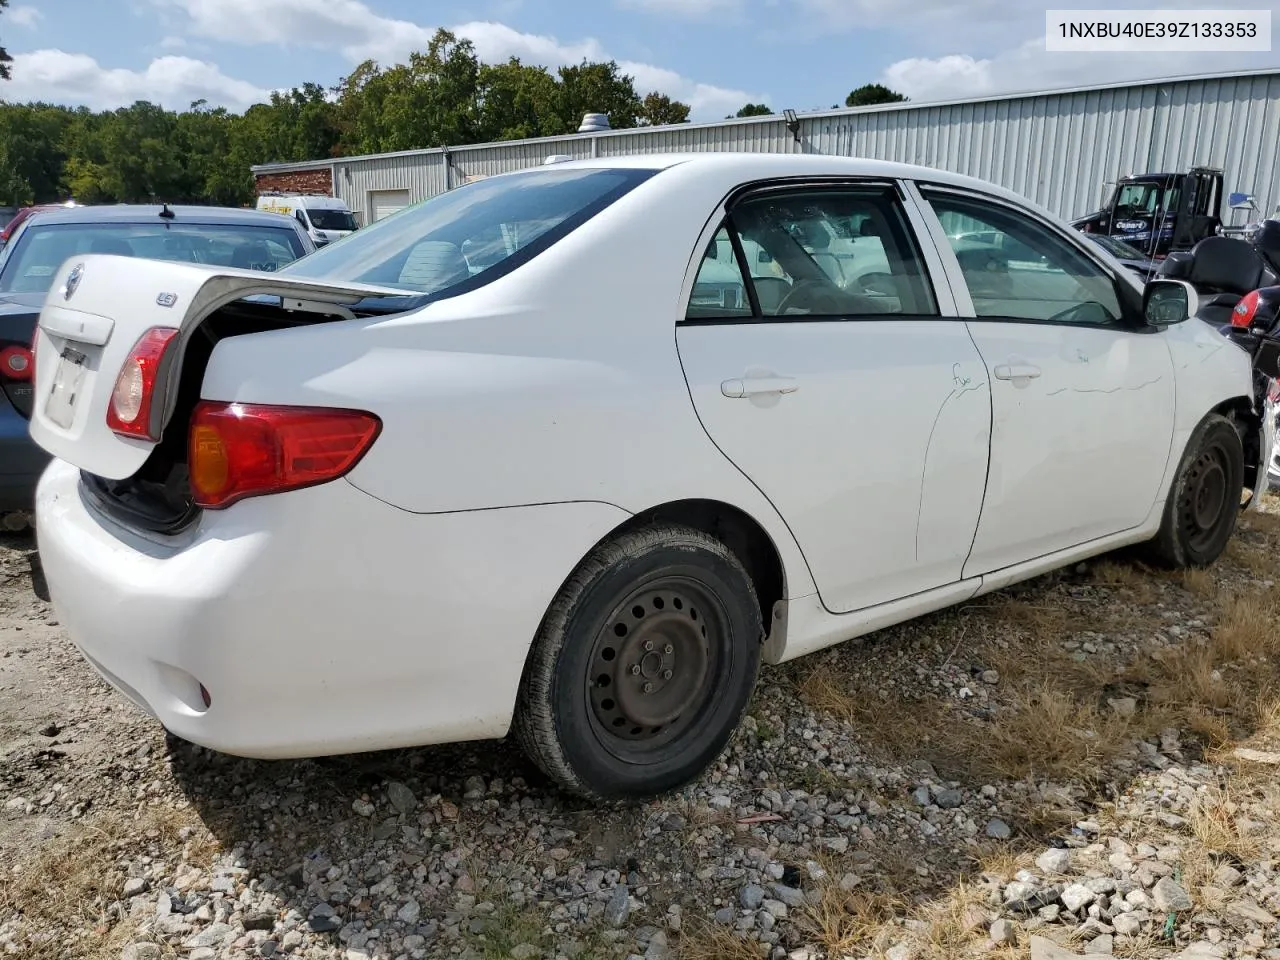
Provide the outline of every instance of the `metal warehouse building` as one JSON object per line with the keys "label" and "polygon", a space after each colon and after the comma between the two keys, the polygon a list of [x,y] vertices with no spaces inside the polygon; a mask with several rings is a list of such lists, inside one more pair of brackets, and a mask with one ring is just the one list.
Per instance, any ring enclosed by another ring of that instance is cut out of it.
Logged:
{"label": "metal warehouse building", "polygon": [[366,223],[471,180],[541,164],[550,154],[580,158],[688,151],[802,152],[876,158],[938,167],[992,181],[1024,195],[1066,218],[1098,208],[1116,177],[1131,173],[1183,171],[1196,164],[1224,169],[1224,192],[1253,194],[1264,215],[1280,206],[1280,69],[1194,76],[932,103],[908,103],[800,114],[790,125],[783,115],[708,123],[664,126],[253,167],[259,192],[278,190],[323,193],[341,197]]}

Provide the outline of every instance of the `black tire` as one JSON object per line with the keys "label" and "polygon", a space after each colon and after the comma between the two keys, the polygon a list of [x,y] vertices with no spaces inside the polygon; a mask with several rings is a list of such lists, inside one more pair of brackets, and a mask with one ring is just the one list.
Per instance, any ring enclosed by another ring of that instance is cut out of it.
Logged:
{"label": "black tire", "polygon": [[1199,425],[1190,438],[1171,486],[1159,532],[1147,546],[1147,554],[1159,565],[1177,569],[1211,564],[1223,553],[1235,529],[1243,493],[1244,459],[1242,442],[1234,423],[1223,415],[1210,414]]}
{"label": "black tire", "polygon": [[514,723],[517,740],[533,761],[565,791],[595,800],[637,800],[666,793],[700,776],[722,752],[747,706],[758,670],[764,628],[752,583],[740,560],[723,544],[699,530],[671,524],[661,524],[625,533],[597,547],[571,575],[544,618],[526,667]]}

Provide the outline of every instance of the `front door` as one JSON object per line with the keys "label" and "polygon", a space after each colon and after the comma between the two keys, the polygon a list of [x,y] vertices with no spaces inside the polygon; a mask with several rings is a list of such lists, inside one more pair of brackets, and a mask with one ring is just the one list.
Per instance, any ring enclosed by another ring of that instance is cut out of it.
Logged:
{"label": "front door", "polygon": [[764,188],[736,202],[705,250],[677,336],[679,353],[698,415],[714,444],[775,504],[803,551],[826,608],[847,613],[959,580],[974,535],[986,476],[991,402],[985,369],[963,323],[955,316],[948,285],[933,285],[942,263],[931,244],[920,245],[896,184]]}
{"label": "front door", "polygon": [[1174,419],[1174,378],[1171,358],[1162,334],[1127,326],[1116,293],[1117,278],[1048,225],[994,199],[959,192],[925,189],[924,194],[947,236],[971,304],[959,304],[991,376],[993,412],[990,468],[983,510],[965,576],[979,575],[1137,527],[1145,521],[1153,508],[1170,454]]}

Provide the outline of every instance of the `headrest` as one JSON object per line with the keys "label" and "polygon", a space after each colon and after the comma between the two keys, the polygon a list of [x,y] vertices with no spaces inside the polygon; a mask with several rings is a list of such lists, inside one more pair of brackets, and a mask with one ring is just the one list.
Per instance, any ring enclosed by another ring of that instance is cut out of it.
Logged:
{"label": "headrest", "polygon": [[1223,236],[1209,236],[1198,242],[1191,252],[1193,261],[1189,281],[1195,286],[1244,295],[1259,286],[1265,265],[1261,257],[1247,241]]}

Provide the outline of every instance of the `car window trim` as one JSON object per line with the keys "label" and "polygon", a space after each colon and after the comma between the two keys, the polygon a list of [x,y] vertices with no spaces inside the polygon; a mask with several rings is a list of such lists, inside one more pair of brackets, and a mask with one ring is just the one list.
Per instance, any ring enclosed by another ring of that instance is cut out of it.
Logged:
{"label": "car window trim", "polygon": [[[1117,288],[1122,281],[1113,270],[1089,249],[1083,235],[1074,238],[1069,231],[1044,218],[1036,211],[1007,199],[980,191],[927,180],[918,180],[914,184],[931,221],[930,231],[943,241],[940,252],[947,262],[948,275],[960,280],[962,295],[957,296],[958,306],[963,301],[968,313],[965,319],[980,322],[992,322],[1032,324],[1130,332],[1142,332],[1124,317],[1124,299]],[[1074,249],[1111,281],[1122,315],[1117,319],[1103,324],[1087,323],[1078,321],[1002,316],[978,317],[963,271],[937,214],[929,200],[929,194],[949,195],[1002,208],[1017,216],[1031,219]]]}
{"label": "car window trim", "polygon": [[[681,310],[675,326],[712,326],[761,323],[833,322],[948,321],[963,320],[951,295],[950,281],[943,287],[935,280],[928,248],[919,234],[920,227],[913,214],[914,202],[906,192],[902,181],[883,177],[853,177],[841,176],[806,176],[773,178],[738,185],[727,194],[709,216],[692,255],[681,296]],[[746,199],[773,192],[788,192],[806,188],[832,190],[840,187],[886,191],[902,206],[910,239],[914,239],[924,280],[932,291],[939,314],[881,314],[764,316],[761,312],[737,229],[732,222],[733,208]],[[688,317],[689,302],[700,270],[704,252],[722,227],[727,228],[735,251],[735,257],[752,305],[752,315],[739,317]],[[950,305],[954,313],[945,313],[945,305]],[[946,265],[939,259],[936,266],[942,269]]]}

